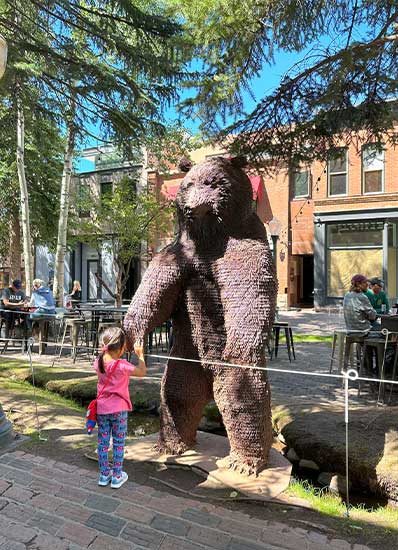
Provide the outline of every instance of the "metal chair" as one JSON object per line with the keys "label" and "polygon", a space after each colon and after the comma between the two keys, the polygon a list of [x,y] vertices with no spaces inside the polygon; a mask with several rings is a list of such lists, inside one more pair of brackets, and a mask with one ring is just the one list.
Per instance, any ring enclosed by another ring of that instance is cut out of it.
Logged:
{"label": "metal chair", "polygon": [[276,358],[277,358],[279,346],[280,331],[284,330],[289,361],[291,362],[291,355],[293,355],[294,360],[296,359],[294,347],[294,343],[292,330],[288,322],[274,322],[272,328],[272,330],[274,339],[274,343],[271,349],[271,361],[274,353]]}

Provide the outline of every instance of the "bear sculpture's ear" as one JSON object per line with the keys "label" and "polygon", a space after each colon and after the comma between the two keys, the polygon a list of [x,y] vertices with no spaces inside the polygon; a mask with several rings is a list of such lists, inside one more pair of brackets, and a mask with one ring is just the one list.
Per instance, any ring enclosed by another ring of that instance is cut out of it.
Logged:
{"label": "bear sculpture's ear", "polygon": [[192,161],[188,158],[186,157],[184,157],[180,159],[178,163],[178,169],[182,172],[189,172],[193,165]]}
{"label": "bear sculpture's ear", "polygon": [[236,168],[243,168],[248,165],[248,162],[246,157],[242,155],[234,157],[231,157],[230,161],[232,165]]}

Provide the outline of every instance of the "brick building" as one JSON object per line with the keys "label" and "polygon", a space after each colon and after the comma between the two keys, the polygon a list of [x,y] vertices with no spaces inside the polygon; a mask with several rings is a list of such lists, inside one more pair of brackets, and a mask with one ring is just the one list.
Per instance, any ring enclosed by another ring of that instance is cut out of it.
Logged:
{"label": "brick building", "polygon": [[[286,166],[275,171],[263,169],[256,174],[249,172],[252,184],[257,213],[266,226],[271,219],[277,218],[281,225],[276,251],[279,286],[278,302],[281,307],[313,305],[320,307],[339,304],[348,288],[352,274],[359,272],[369,276],[381,276],[385,281],[388,295],[395,300],[398,294],[398,256],[397,252],[398,242],[397,228],[398,220],[398,148],[365,143],[336,149],[330,152],[328,160],[293,169]],[[164,196],[174,198],[183,175],[177,172],[166,179],[154,172],[149,172],[149,181],[159,187]],[[195,163],[215,155],[226,153],[209,147],[195,150],[191,156]]]}

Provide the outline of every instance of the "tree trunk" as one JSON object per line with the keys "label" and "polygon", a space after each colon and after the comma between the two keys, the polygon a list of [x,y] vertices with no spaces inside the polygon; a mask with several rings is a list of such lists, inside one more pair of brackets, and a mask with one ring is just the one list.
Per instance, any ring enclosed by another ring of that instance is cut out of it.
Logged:
{"label": "tree trunk", "polygon": [[21,243],[20,218],[16,211],[12,216],[10,226],[9,250],[10,274],[10,279],[21,279],[21,262],[22,258]]}
{"label": "tree trunk", "polygon": [[66,251],[70,192],[70,186],[72,174],[72,170],[73,154],[75,138],[75,128],[74,123],[75,105],[72,99],[70,114],[67,124],[66,143],[64,157],[64,163],[61,187],[60,208],[57,244],[55,262],[55,270],[53,291],[57,306],[63,307],[64,269],[64,264]]}
{"label": "tree trunk", "polygon": [[122,304],[123,285],[122,287],[123,280],[122,282],[123,276],[123,272],[119,265],[117,267],[116,276],[116,280],[115,301],[115,306],[119,308]]}
{"label": "tree trunk", "polygon": [[18,81],[16,84],[17,110],[17,162],[18,176],[20,188],[21,206],[21,217],[23,240],[23,247],[24,263],[26,286],[26,294],[30,295],[32,286],[33,276],[33,262],[31,238],[30,227],[29,204],[29,198],[25,174],[24,153],[24,112],[21,97],[21,85]]}

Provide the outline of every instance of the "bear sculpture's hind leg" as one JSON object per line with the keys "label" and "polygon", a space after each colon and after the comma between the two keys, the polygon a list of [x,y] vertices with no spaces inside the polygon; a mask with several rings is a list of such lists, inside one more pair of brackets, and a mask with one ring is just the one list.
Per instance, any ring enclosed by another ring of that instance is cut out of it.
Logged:
{"label": "bear sculpture's hind leg", "polygon": [[228,458],[228,466],[242,473],[257,475],[267,464],[269,451],[272,445],[272,424],[270,410],[270,389],[265,374],[259,371],[234,368],[219,369],[214,375],[214,398],[222,416],[230,444],[230,454]]}
{"label": "bear sculpture's hind leg", "polygon": [[212,397],[210,375],[205,373],[200,364],[180,361],[174,361],[170,358],[162,379],[161,392],[161,411],[159,440],[157,447],[160,453],[175,454],[181,454],[196,443],[196,433],[205,406]]}

